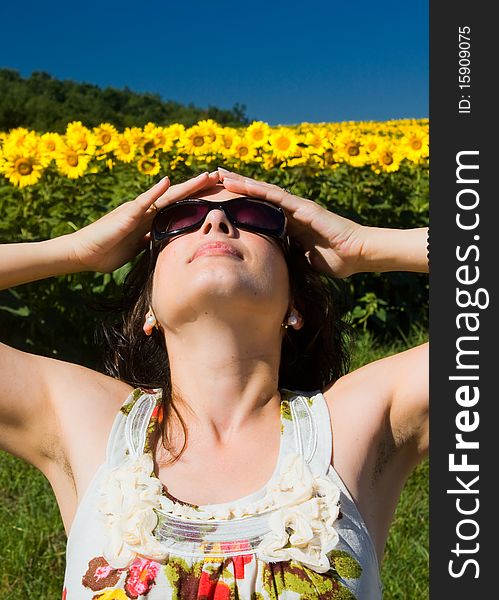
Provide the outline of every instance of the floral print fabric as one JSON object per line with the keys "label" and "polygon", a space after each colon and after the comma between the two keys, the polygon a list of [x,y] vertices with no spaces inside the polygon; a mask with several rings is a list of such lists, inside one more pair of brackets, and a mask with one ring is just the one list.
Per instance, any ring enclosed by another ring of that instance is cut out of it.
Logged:
{"label": "floral print fabric", "polygon": [[172,557],[163,565],[150,560],[136,559],[128,569],[113,569],[102,556],[92,559],[82,581],[83,586],[94,592],[92,600],[108,600],[148,598],[151,590],[161,581],[161,588],[168,587],[168,593],[160,597],[176,600],[233,600],[246,598],[250,600],[274,600],[355,599],[354,595],[342,584],[342,578],[359,578],[361,573],[361,566],[343,551],[331,551],[330,558],[333,566],[328,574],[319,574],[295,561],[259,564],[253,555],[204,560],[190,561],[180,557]]}

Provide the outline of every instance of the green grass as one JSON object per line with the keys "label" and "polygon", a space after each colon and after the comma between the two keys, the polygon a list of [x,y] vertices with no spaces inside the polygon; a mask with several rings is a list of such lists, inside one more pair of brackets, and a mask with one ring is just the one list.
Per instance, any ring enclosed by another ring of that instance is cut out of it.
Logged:
{"label": "green grass", "polygon": [[[65,561],[64,556],[66,539],[59,511],[50,485],[41,473],[26,463],[5,453],[0,452],[0,584],[3,600],[60,599],[64,574]],[[428,461],[424,461],[412,474],[404,487],[387,543],[382,569],[385,600],[422,600],[428,598]],[[408,339],[382,346],[376,345],[369,334],[362,335],[357,342],[352,368],[426,341],[427,337],[425,330],[415,328]]]}
{"label": "green grass", "polygon": [[56,501],[50,485],[43,475],[33,467],[5,453],[0,453],[0,584],[3,598],[7,600],[44,599],[57,599],[61,596],[65,562],[64,558],[66,537]]}

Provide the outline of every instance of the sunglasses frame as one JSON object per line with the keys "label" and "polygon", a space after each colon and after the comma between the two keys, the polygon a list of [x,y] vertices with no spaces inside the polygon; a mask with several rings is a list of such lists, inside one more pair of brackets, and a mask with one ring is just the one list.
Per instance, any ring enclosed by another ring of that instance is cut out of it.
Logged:
{"label": "sunglasses frame", "polygon": [[[190,198],[176,202],[161,209],[154,218],[151,228],[151,246],[155,247],[164,242],[176,236],[185,234],[200,228],[211,210],[217,209],[222,210],[227,218],[235,228],[270,237],[281,243],[285,249],[289,244],[289,240],[286,232],[287,226],[287,218],[283,209],[279,206],[270,202],[256,198],[246,196],[243,196],[219,202],[214,202],[202,199]],[[241,224],[229,213],[231,203],[242,199],[267,205],[279,212],[283,218],[283,227],[280,233],[270,231],[267,229],[256,226],[249,227],[245,224]],[[208,212],[201,220],[194,224],[167,232],[162,233],[157,231],[155,225],[156,221],[161,214],[168,211],[172,207],[181,205],[184,204],[200,204],[209,208]]]}

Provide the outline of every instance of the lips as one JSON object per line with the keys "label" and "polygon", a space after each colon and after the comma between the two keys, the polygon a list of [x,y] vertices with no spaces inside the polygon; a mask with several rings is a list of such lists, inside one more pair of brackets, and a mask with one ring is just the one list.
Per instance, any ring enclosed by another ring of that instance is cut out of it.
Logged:
{"label": "lips", "polygon": [[198,248],[192,257],[191,261],[200,256],[205,255],[232,255],[238,258],[242,259],[241,253],[235,248],[229,244],[225,242],[210,242],[202,245]]}

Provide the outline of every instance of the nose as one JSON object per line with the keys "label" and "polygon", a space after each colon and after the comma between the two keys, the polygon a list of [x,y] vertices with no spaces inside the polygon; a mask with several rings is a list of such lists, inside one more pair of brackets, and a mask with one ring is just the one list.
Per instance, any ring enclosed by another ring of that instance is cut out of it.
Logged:
{"label": "nose", "polygon": [[235,229],[223,210],[219,208],[213,208],[207,215],[201,227],[201,232],[204,236],[212,231],[221,231],[226,234],[233,236],[235,235]]}

